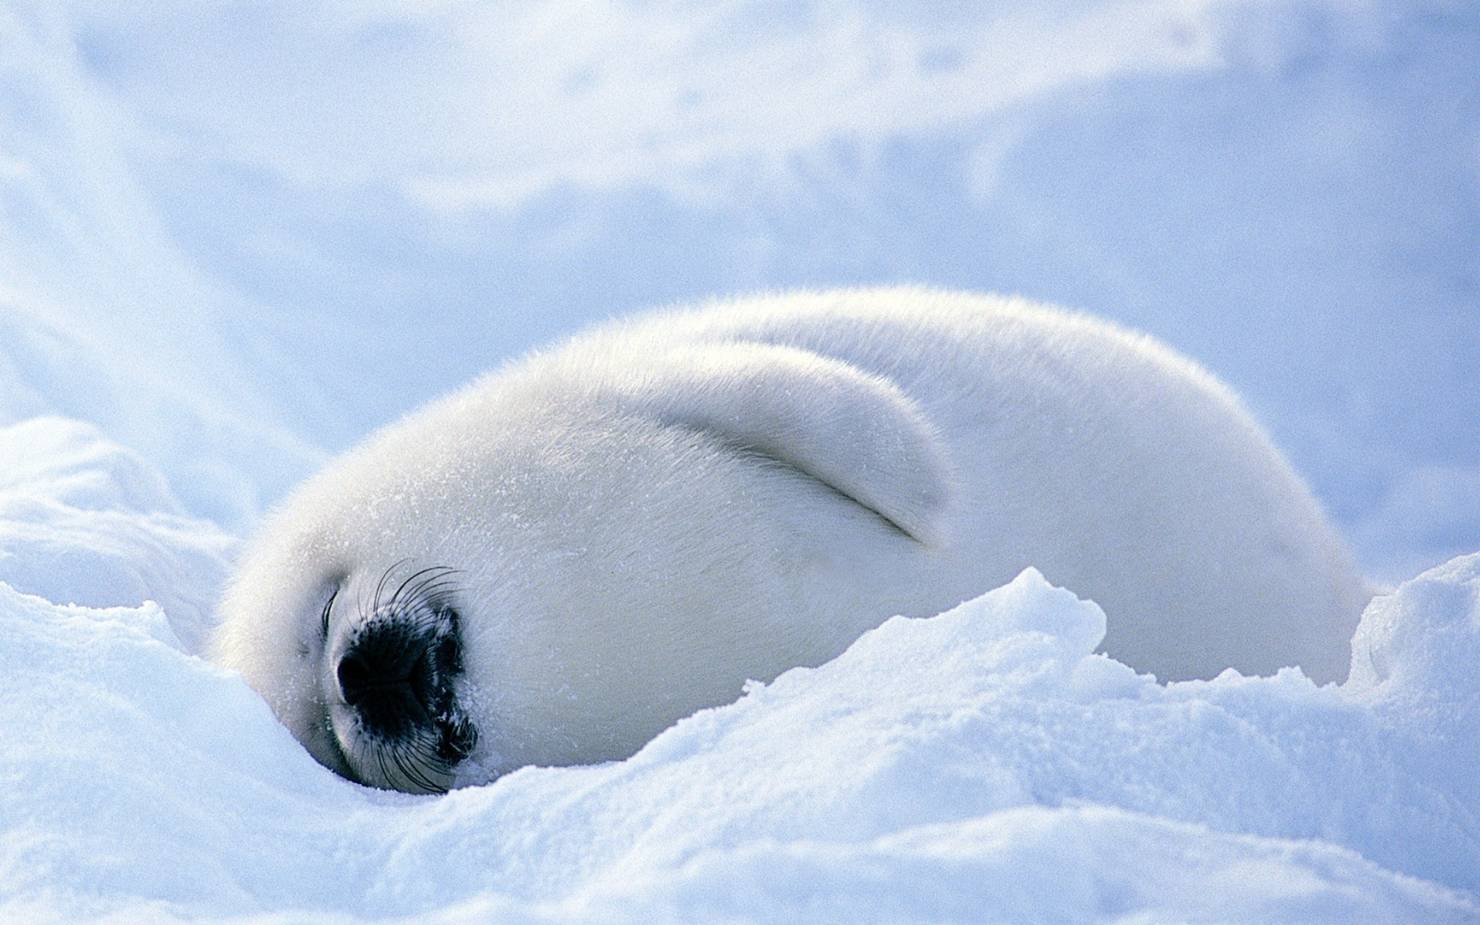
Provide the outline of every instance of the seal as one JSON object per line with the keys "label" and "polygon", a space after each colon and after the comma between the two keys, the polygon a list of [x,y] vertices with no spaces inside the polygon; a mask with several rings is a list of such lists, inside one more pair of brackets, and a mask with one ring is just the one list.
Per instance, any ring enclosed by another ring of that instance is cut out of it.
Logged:
{"label": "seal", "polygon": [[367,785],[425,793],[489,779],[525,764],[564,765],[625,758],[679,717],[735,699],[745,682],[824,662],[891,615],[930,616],[1011,579],[1027,566],[1099,603],[1109,615],[1103,652],[1164,680],[1211,677],[1226,668],[1263,675],[1294,664],[1322,683],[1346,676],[1352,632],[1370,592],[1312,495],[1227,387],[1155,341],[1089,317],[1012,299],[907,288],[793,294],[725,302],[609,323],[503,368],[383,429],[314,476],[266,520],[223,599],[214,656],[241,673],[320,763]]}

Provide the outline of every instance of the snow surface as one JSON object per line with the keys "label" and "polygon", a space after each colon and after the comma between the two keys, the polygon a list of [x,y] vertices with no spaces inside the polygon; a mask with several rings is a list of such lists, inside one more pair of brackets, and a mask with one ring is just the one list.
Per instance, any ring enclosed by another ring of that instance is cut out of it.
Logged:
{"label": "snow surface", "polygon": [[1160,686],[1092,653],[1102,616],[1033,575],[937,619],[886,624],[829,666],[795,673],[679,725],[630,762],[588,769],[527,769],[489,786],[428,800],[362,790],[315,766],[246,687],[196,658],[240,538],[291,485],[370,429],[513,355],[596,319],[656,304],[759,289],[901,282],[1012,292],[1093,311],[1154,333],[1205,364],[1247,398],[1350,537],[1370,577],[1395,582],[1480,545],[1480,10],[1447,0],[1104,0],[1010,4],[461,4],[11,0],[0,17],[0,922],[225,920],[533,920],[1480,921],[1480,797],[1469,771],[1480,753],[1478,559],[1456,558],[1373,604],[1361,626],[1351,681],[1319,690],[1297,675]]}
{"label": "snow surface", "polygon": [[[1093,651],[1106,628],[1102,611],[1029,570],[1005,586],[933,619],[890,619],[832,662],[749,687],[735,703],[684,719],[630,760],[592,767],[521,769],[491,784],[430,798],[367,790],[317,766],[241,680],[190,654],[201,627],[199,606],[219,585],[230,544],[214,525],[177,515],[162,479],[130,454],[74,422],[42,418],[8,432],[0,537],[40,535],[0,593],[0,921],[701,921],[1438,922],[1480,921],[1480,778],[1471,771],[1480,743],[1480,553],[1432,570],[1371,605],[1356,636],[1351,680],[1319,688],[1297,672],[1163,685]],[[62,605],[14,588],[35,581],[176,602],[117,607]]]}

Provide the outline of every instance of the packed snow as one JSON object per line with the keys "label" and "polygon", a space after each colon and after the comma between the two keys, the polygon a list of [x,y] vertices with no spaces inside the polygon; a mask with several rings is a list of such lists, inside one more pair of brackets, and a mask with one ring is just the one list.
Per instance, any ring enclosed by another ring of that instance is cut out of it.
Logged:
{"label": "packed snow", "polygon": [[[1480,922],[1480,427],[1480,13],[1462,2],[1235,0],[956,5],[778,4],[259,4],[14,0],[0,12],[0,922],[700,921]],[[792,672],[679,723],[630,760],[591,768],[525,768],[493,783],[429,799],[363,789],[317,766],[242,681],[199,658],[240,542],[288,488],[375,426],[521,352],[607,315],[720,293],[897,281],[1017,293],[1099,313],[1162,337],[1240,391],[1327,506],[1370,577],[1396,587],[1365,613],[1347,683],[1319,688],[1297,673],[1162,685],[1094,652],[1109,615],[1034,571],[934,619],[889,621],[828,665]]]}

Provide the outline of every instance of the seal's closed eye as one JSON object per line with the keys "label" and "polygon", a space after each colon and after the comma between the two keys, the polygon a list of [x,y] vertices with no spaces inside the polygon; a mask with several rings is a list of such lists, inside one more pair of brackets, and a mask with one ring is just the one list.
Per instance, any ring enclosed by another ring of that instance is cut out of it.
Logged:
{"label": "seal's closed eye", "polygon": [[333,590],[325,604],[322,610],[320,622],[320,641],[326,641],[328,637],[331,611],[340,589],[341,585],[336,583]]}

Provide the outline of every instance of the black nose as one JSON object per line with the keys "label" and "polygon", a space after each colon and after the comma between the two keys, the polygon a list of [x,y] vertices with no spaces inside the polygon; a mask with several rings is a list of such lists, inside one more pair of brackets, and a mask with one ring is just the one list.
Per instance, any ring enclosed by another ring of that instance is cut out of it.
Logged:
{"label": "black nose", "polygon": [[375,674],[374,668],[359,652],[351,651],[345,654],[338,664],[337,676],[344,701],[352,705],[360,700],[365,689],[372,685]]}
{"label": "black nose", "polygon": [[343,701],[357,711],[367,730],[390,737],[405,735],[414,727],[431,722],[438,702],[446,697],[450,680],[432,657],[436,637],[410,621],[391,619],[376,619],[367,623],[356,632],[337,664],[336,675]]}

